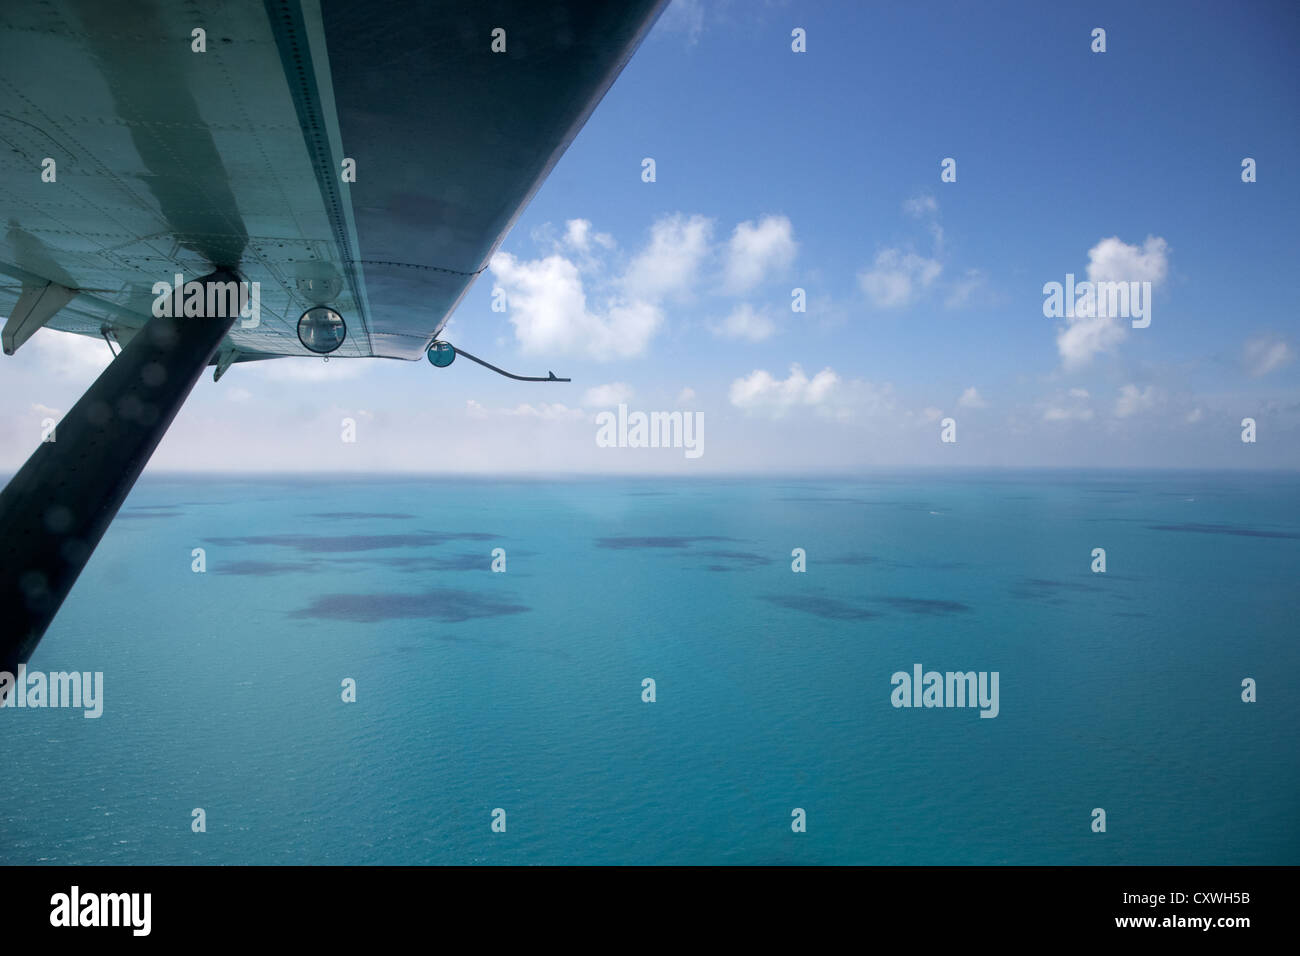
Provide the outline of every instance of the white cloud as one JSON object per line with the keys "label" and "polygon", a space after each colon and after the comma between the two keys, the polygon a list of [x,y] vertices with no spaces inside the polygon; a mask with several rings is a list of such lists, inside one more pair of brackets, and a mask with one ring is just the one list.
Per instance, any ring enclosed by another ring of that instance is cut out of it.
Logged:
{"label": "white cloud", "polygon": [[906,214],[914,218],[921,218],[936,215],[938,211],[938,203],[934,197],[926,195],[906,200],[903,204],[903,209]]}
{"label": "white cloud", "polygon": [[702,0],[673,0],[657,24],[657,28],[667,32],[683,34],[689,45],[696,45],[704,28],[704,9]]}
{"label": "white cloud", "polygon": [[912,302],[918,292],[928,287],[940,274],[942,267],[937,260],[925,258],[913,252],[905,253],[896,248],[888,248],[880,252],[876,257],[873,268],[859,274],[859,281],[862,288],[877,308],[885,309],[903,307]]}
{"label": "white cloud", "polygon": [[1185,418],[1186,422],[1190,424],[1194,424],[1200,422],[1203,417],[1203,411],[1199,406],[1188,413]]}
{"label": "white cloud", "polygon": [[662,314],[657,306],[647,301],[613,299],[603,314],[589,311],[582,278],[576,264],[561,255],[552,255],[540,260],[519,260],[508,253],[498,253],[491,259],[490,268],[501,286],[506,289],[509,309],[508,314],[521,348],[526,354],[583,355],[599,360],[634,356],[642,353],[662,322]]}
{"label": "white cloud", "polygon": [[583,400],[583,406],[608,407],[627,402],[633,394],[632,388],[624,383],[616,382],[595,386],[586,390]]}
{"label": "white cloud", "polygon": [[[534,231],[533,238],[547,254],[532,261],[501,251],[489,263],[496,285],[506,293],[509,318],[522,351],[527,354],[580,355],[599,360],[633,357],[642,354],[665,320],[665,301],[689,302],[695,295],[704,265],[726,252],[723,285],[730,291],[750,286],[791,262],[797,249],[788,218],[771,216],[739,223],[726,247],[712,244],[713,221],[703,216],[674,213],[653,222],[647,244],[620,272],[609,264],[617,244],[608,234],[596,232],[588,219],[568,219],[561,239],[549,224]],[[772,315],[742,303],[713,330],[717,335],[754,341],[766,339],[777,330]]]}
{"label": "white cloud", "polygon": [[799,406],[817,406],[827,401],[841,380],[831,368],[826,367],[809,380],[799,364],[792,364],[788,379],[778,380],[765,370],[756,370],[748,376],[734,380],[729,390],[729,398],[732,405],[745,410],[765,410],[777,413]]}
{"label": "white cloud", "polygon": [[696,393],[694,389],[688,386],[682,388],[676,399],[676,404],[683,405],[694,401],[696,397]]}
{"label": "white cloud", "polygon": [[1099,316],[1090,318],[1077,318],[1069,320],[1069,324],[1058,332],[1057,343],[1059,352],[1067,369],[1075,369],[1087,364],[1097,354],[1112,350],[1126,335],[1123,325],[1115,317]]}
{"label": "white cloud", "polygon": [[986,400],[979,394],[976,387],[972,386],[964,391],[958,400],[958,406],[964,408],[979,409],[986,408],[988,404]]}
{"label": "white cloud", "polygon": [[46,328],[41,328],[18,352],[26,361],[34,357],[42,370],[42,374],[58,379],[68,379],[78,381],[92,380],[109,365],[113,357],[110,347],[103,339]]}
{"label": "white cloud", "polygon": [[1089,251],[1088,277],[1090,281],[1149,281],[1154,285],[1162,284],[1167,274],[1167,242],[1163,238],[1148,236],[1142,248],[1126,244],[1117,237],[1103,239]]}
{"label": "white cloud", "polygon": [[1252,338],[1245,343],[1243,350],[1243,360],[1249,375],[1253,377],[1261,377],[1290,363],[1295,357],[1294,352],[1286,341],[1265,335]]}
{"label": "white cloud", "polygon": [[1084,407],[1072,406],[1063,407],[1054,405],[1050,405],[1045,409],[1043,417],[1045,421],[1067,421],[1072,420],[1089,421],[1095,416],[1092,409]]}
{"label": "white cloud", "polygon": [[591,251],[593,244],[607,250],[615,248],[616,243],[612,236],[606,233],[593,233],[591,229],[592,225],[590,221],[585,219],[575,219],[566,221],[566,229],[563,244],[577,251],[585,253]]}
{"label": "white cloud", "polygon": [[1144,389],[1139,389],[1136,385],[1128,384],[1121,387],[1119,396],[1115,406],[1115,416],[1121,418],[1130,417],[1142,411],[1151,410],[1161,398],[1161,393],[1153,386],[1148,386]]}
{"label": "white cloud", "polygon": [[560,403],[540,403],[536,405],[522,403],[512,408],[488,408],[473,400],[466,400],[466,416],[475,419],[485,419],[491,417],[518,418],[554,422],[589,420],[590,415],[581,409],[570,408]]}
{"label": "white cloud", "polygon": [[1072,388],[1064,395],[1059,394],[1044,406],[1043,420],[1050,422],[1079,421],[1090,421],[1096,416],[1089,404],[1090,395],[1087,390],[1080,388]]}
{"label": "white cloud", "polygon": [[[1154,288],[1164,282],[1168,269],[1168,244],[1163,238],[1148,236],[1142,247],[1126,244],[1117,237],[1103,238],[1088,252],[1089,260],[1087,274],[1089,282],[1150,282]],[[1057,338],[1058,351],[1066,368],[1078,368],[1088,363],[1098,354],[1112,350],[1126,337],[1128,318],[1103,314],[1090,317],[1069,318],[1065,327],[1059,330]]]}
{"label": "white cloud", "polygon": [[739,293],[748,291],[773,274],[778,274],[792,264],[797,252],[797,244],[794,240],[791,221],[786,216],[766,216],[756,225],[751,221],[742,222],[737,225],[727,246],[724,285],[728,291]]}
{"label": "white cloud", "polygon": [[237,381],[247,376],[262,380],[293,383],[304,383],[341,380],[358,378],[367,371],[369,359],[333,358],[327,362],[320,358],[296,357],[279,358],[238,363],[233,364],[218,384],[219,388],[232,381]]}
{"label": "white cloud", "polygon": [[966,270],[961,278],[952,283],[949,293],[945,301],[945,307],[951,309],[960,309],[972,304],[972,301],[979,297],[978,294],[985,291],[987,287],[987,276],[979,270],[971,268]]}
{"label": "white cloud", "polygon": [[652,226],[650,244],[631,263],[622,281],[623,288],[631,298],[654,301],[669,297],[689,299],[703,261],[709,253],[713,227],[712,221],[700,215],[693,215],[688,218],[679,213],[658,219]]}
{"label": "white cloud", "polygon": [[776,332],[776,325],[766,310],[757,311],[749,303],[742,303],[733,310],[721,324],[713,328],[714,333],[722,337],[757,342],[767,339]]}
{"label": "white cloud", "polygon": [[589,233],[591,225],[590,220],[580,219],[566,221],[566,228],[565,243],[580,251],[586,251],[589,246]]}

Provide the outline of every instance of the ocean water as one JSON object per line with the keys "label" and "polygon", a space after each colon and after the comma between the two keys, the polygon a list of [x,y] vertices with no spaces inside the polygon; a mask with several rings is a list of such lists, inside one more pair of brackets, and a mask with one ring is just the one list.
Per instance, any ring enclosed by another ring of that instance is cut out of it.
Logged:
{"label": "ocean water", "polygon": [[[146,478],[135,489],[30,663],[32,670],[104,672],[104,716],[86,720],[78,710],[0,710],[0,862],[11,864],[521,864],[1300,864],[1300,643],[1300,475],[1034,471],[974,473],[881,473],[855,480]],[[894,708],[891,674],[924,670],[999,672],[999,715],[989,720],[972,708]],[[791,572],[792,549],[806,549],[807,572]],[[493,548],[505,549],[506,573],[490,571]],[[1257,681],[1257,703],[1241,701],[1245,677]],[[192,809],[206,811],[206,833],[191,832]],[[1106,549],[1106,573],[1089,570],[1096,547]],[[1106,810],[1106,833],[1091,831],[1093,808]],[[343,679],[356,680],[357,702],[341,701]],[[205,549],[206,573],[192,572],[192,549]],[[806,833],[791,831],[793,809],[806,811]],[[655,679],[656,701],[642,702],[642,679]],[[506,832],[492,832],[493,809],[506,810]]]}

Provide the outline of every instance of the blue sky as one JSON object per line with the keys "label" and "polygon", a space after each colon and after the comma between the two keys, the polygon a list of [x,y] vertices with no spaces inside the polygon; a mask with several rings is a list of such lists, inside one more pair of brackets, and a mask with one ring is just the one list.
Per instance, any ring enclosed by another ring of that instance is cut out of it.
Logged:
{"label": "blue sky", "polygon": [[[1300,259],[1296,58],[1300,11],[1294,4],[746,4],[675,1],[550,176],[455,315],[446,338],[511,371],[572,375],[573,385],[527,385],[503,380],[463,360],[443,371],[423,363],[290,361],[235,368],[217,385],[204,378],[154,460],[157,468],[623,472],[841,471],[876,465],[1247,467],[1300,467],[1300,320],[1292,287]],[[106,357],[40,334],[30,347],[42,358],[11,376],[2,396],[14,442],[5,467],[22,463],[40,409],[66,410]],[[1087,275],[1152,282],[1152,323],[1140,330],[1115,317],[1061,338],[1069,322],[1043,317],[1043,283]],[[706,453],[694,460],[673,449],[596,448],[594,415],[622,399],[632,410],[703,412]],[[339,442],[339,418],[358,420],[357,443]],[[940,443],[940,419],[957,420],[957,443]],[[1257,443],[1240,441],[1242,418],[1257,419]],[[1241,182],[1242,158],[1256,159],[1258,182]],[[943,158],[956,159],[957,182],[939,181]],[[791,312],[791,289],[806,289],[807,312]],[[807,53],[791,52],[793,28],[806,29]],[[508,312],[491,311],[493,287],[506,290]],[[1106,53],[1091,52],[1093,28],[1106,29]],[[642,158],[655,159],[656,182],[642,182]]]}

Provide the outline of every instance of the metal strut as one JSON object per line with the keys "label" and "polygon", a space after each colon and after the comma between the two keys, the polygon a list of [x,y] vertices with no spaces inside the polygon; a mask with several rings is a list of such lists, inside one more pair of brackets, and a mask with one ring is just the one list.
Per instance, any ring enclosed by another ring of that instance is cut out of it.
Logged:
{"label": "metal strut", "polygon": [[114,349],[114,339],[112,330],[110,326],[105,325],[100,328],[101,335],[109,346],[111,353],[116,357],[120,352],[120,343],[118,349]]}
{"label": "metal strut", "polygon": [[[0,671],[14,672],[18,663],[26,663],[198,378],[237,317],[151,317],[58,424],[53,435],[37,449],[0,494],[0,636]],[[202,283],[239,281],[238,276],[223,269],[197,280]]]}

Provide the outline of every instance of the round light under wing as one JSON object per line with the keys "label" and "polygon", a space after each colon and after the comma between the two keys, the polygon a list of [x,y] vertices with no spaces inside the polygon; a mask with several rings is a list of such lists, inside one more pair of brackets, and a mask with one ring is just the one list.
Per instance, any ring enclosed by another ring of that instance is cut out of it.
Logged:
{"label": "round light under wing", "polygon": [[338,349],[345,339],[347,334],[346,324],[341,315],[333,309],[321,305],[305,311],[299,319],[297,333],[301,343],[310,351],[319,354],[328,354]]}

